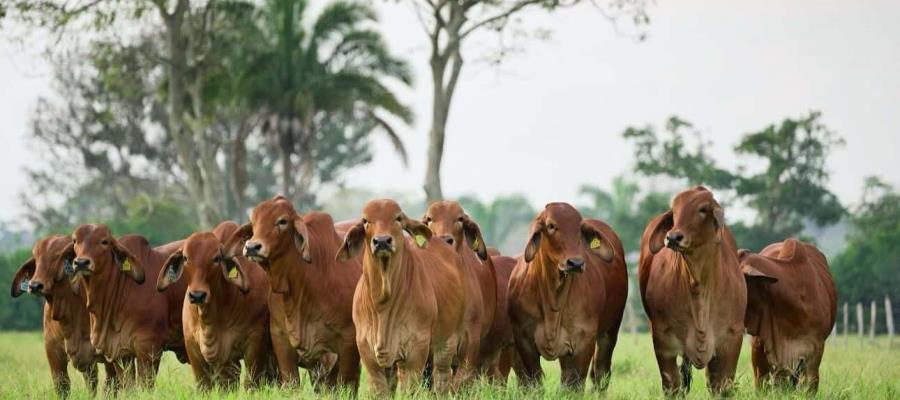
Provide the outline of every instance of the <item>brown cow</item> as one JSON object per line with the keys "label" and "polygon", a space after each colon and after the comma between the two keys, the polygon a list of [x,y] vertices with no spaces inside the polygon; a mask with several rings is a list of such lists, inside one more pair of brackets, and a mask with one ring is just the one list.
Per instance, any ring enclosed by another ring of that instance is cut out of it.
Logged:
{"label": "brown cow", "polygon": [[[738,263],[735,241],[725,224],[723,209],[706,188],[699,186],[680,193],[672,201],[670,210],[656,217],[649,224],[642,235],[639,275],[642,300],[650,323],[655,351],[664,390],[668,394],[690,390],[691,364],[698,368],[707,367],[708,386],[713,393],[731,389],[742,341],[744,315],[746,307],[746,285]],[[675,358],[680,354],[683,358],[680,372]]]}
{"label": "brown cow", "polygon": [[243,252],[247,257],[266,265],[273,292],[269,299],[272,339],[282,378],[287,381],[298,382],[297,364],[307,368],[316,387],[341,385],[355,392],[359,381],[359,353],[356,347],[356,332],[352,318],[352,297],[361,273],[360,260],[335,261],[334,255],[340,247],[342,238],[338,235],[333,219],[327,213],[313,212],[301,217],[285,197],[277,196],[257,205],[252,213],[251,222],[241,227],[227,245],[233,249],[243,242]]}
{"label": "brown cow", "polygon": [[233,389],[240,381],[241,358],[247,368],[248,386],[257,387],[277,374],[269,333],[269,316],[267,303],[270,291],[270,285],[265,271],[258,265],[240,256],[225,257],[222,242],[238,229],[238,225],[230,220],[218,225],[213,232],[201,232],[192,234],[167,260],[157,279],[157,290],[161,292],[184,276],[188,286],[182,314],[182,319],[186,350],[194,374],[200,388],[208,391],[215,385]]}
{"label": "brown cow", "polygon": [[153,285],[144,285],[145,275],[157,276],[168,256],[181,246],[181,241],[153,248],[143,236],[128,235],[115,239],[107,225],[89,224],[77,227],[74,232],[73,241],[66,250],[74,256],[74,270],[81,278],[87,299],[87,309],[90,314],[91,342],[95,350],[113,363],[118,372],[134,370],[139,384],[145,387],[153,387],[163,350],[172,350],[181,362],[187,362],[182,331],[181,312],[186,284],[177,282],[163,295],[158,294]]}
{"label": "brown cow", "polygon": [[501,349],[499,358],[495,363],[487,364],[482,361],[480,367],[482,371],[487,373],[489,378],[496,383],[506,383],[512,366],[518,359],[514,345],[512,325],[508,311],[508,284],[513,270],[517,262],[515,258],[499,255],[498,251],[495,255],[491,255],[490,259],[496,271],[497,301],[497,308],[491,332],[486,340],[482,342],[482,349],[488,346],[496,346]]}
{"label": "brown cow", "polygon": [[115,371],[94,350],[90,341],[90,323],[84,295],[74,286],[77,282],[70,281],[74,272],[71,265],[71,257],[63,252],[72,239],[62,235],[53,235],[39,241],[33,246],[32,255],[17,272],[13,280],[11,291],[12,297],[18,297],[25,291],[44,297],[43,326],[45,349],[56,392],[62,397],[68,396],[70,386],[70,381],[67,369],[68,361],[84,375],[85,382],[92,395],[96,393],[98,382],[97,363],[105,363],[107,373],[106,382],[107,389],[115,389]]}
{"label": "brown cow", "polygon": [[584,219],[574,207],[565,203],[550,203],[533,221],[525,251],[519,258],[509,282],[509,312],[513,325],[515,345],[522,364],[516,372],[521,382],[527,385],[537,385],[542,377],[540,356],[552,360],[559,359],[562,371],[561,382],[567,388],[583,388],[593,356],[591,374],[595,386],[602,389],[608,384],[611,360],[623,314],[627,293],[627,275],[623,249],[619,238],[609,226],[599,220]]}
{"label": "brown cow", "polygon": [[[372,200],[364,206],[361,221],[348,231],[337,258],[345,261],[363,251],[363,275],[356,289],[353,304],[353,318],[357,328],[357,343],[363,364],[367,372],[370,389],[382,396],[390,393],[388,375],[397,367],[398,382],[402,390],[412,390],[420,384],[423,369],[431,354],[433,359],[434,390],[443,394],[454,386],[452,366],[459,365],[458,377],[471,377],[478,358],[478,337],[468,337],[465,329],[466,305],[465,268],[458,254],[441,239],[433,238],[430,229],[424,224],[407,217],[394,200]],[[407,231],[412,237],[403,236]]]}
{"label": "brown cow", "polygon": [[817,392],[819,380],[818,370],[822,359],[826,339],[834,326],[837,309],[837,292],[825,256],[814,246],[792,238],[766,247],[759,255],[743,250],[739,252],[741,267],[746,277],[748,297],[747,311],[744,321],[747,331],[752,337],[752,360],[757,388],[761,389],[774,379],[777,384],[807,385],[810,391]]}
{"label": "brown cow", "polygon": [[498,300],[498,280],[492,258],[488,256],[487,249],[478,224],[469,217],[458,202],[450,201],[439,201],[430,205],[422,220],[430,229],[432,233],[455,249],[466,265],[466,298],[480,300],[467,302],[467,335],[471,337],[478,336],[480,348],[478,370],[482,373],[490,373],[492,379],[498,380],[504,377],[499,368],[499,358],[503,351],[512,344],[512,332],[507,313],[498,313],[498,303],[507,301],[505,297]]}

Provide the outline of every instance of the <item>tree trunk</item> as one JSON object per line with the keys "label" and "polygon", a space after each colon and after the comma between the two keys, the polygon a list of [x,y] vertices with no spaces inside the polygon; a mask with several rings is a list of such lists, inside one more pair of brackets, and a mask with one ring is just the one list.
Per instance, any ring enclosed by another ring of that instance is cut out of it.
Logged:
{"label": "tree trunk", "polygon": [[[188,176],[188,190],[192,198],[202,199],[204,195],[203,187],[204,183],[198,166],[194,161],[194,142],[192,133],[188,130],[183,120],[185,111],[184,98],[188,67],[187,62],[187,38],[182,29],[189,6],[189,0],[178,0],[172,13],[167,13],[164,9],[160,9],[161,16],[165,22],[167,38],[169,48],[168,83],[168,130],[174,141],[179,162],[182,168]],[[213,221],[202,201],[196,205],[200,225],[207,227],[212,225]]]}
{"label": "tree trunk", "polygon": [[299,184],[295,191],[296,200],[303,204],[312,204],[315,200],[312,187],[316,172],[316,165],[314,157],[314,150],[317,144],[317,140],[314,120],[315,110],[313,107],[308,107],[304,114],[300,128],[301,136],[299,141],[300,149],[300,173]]}
{"label": "tree trunk", "polygon": [[293,120],[292,116],[282,116],[278,117],[279,147],[279,153],[282,171],[281,190],[281,194],[290,199],[292,197],[293,175],[293,165],[291,158],[294,149]]}
{"label": "tree trunk", "polygon": [[247,159],[247,153],[245,140],[250,131],[249,122],[245,120],[240,123],[239,129],[234,138],[230,144],[230,151],[231,165],[230,184],[232,188],[232,195],[238,220],[242,218],[246,207],[246,199],[245,194],[248,184]]}
{"label": "tree trunk", "polygon": [[[447,55],[433,54],[430,62],[433,81],[433,116],[429,138],[428,157],[424,188],[426,195],[427,204],[444,199],[443,196],[440,172],[443,155],[446,129],[451,103],[463,62],[461,54],[457,45],[454,49],[450,49]],[[448,65],[450,68],[446,84],[444,83]]]}

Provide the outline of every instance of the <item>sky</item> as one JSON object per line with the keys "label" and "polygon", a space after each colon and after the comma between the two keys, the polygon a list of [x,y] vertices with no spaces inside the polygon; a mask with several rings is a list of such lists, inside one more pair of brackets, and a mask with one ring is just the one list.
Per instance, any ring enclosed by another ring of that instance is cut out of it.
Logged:
{"label": "sky", "polygon": [[[734,160],[729,149],[744,135],[789,117],[800,117],[812,110],[822,111],[824,123],[846,140],[846,145],[834,152],[827,166],[832,175],[829,186],[846,205],[858,201],[864,176],[876,175],[900,187],[900,170],[896,155],[900,148],[900,2],[893,0],[797,0],[657,1],[649,10],[651,22],[641,43],[615,29],[590,3],[552,14],[528,13],[519,25],[529,31],[545,29],[552,33],[548,40],[532,40],[497,68],[478,61],[495,37],[483,35],[463,47],[466,62],[451,110],[442,174],[445,197],[473,194],[485,199],[516,192],[525,193],[535,206],[551,201],[577,202],[579,186],[589,184],[609,188],[613,177],[631,170],[633,149],[620,137],[625,127],[652,124],[660,128],[668,116],[677,115],[692,122],[715,144],[713,153],[723,166],[754,165],[752,160]],[[422,191],[431,93],[426,38],[412,12],[403,2],[379,2],[380,28],[392,49],[410,59],[418,82],[414,89],[401,91],[402,97],[417,113],[415,125],[398,129],[410,153],[409,168],[404,168],[385,139],[377,139],[374,162],[345,176],[349,185],[367,187],[378,193]],[[21,168],[40,158],[27,147],[28,122],[38,96],[52,94],[50,70],[40,57],[41,40],[23,46],[0,42],[0,221],[14,221],[22,212],[18,194],[26,184]]]}

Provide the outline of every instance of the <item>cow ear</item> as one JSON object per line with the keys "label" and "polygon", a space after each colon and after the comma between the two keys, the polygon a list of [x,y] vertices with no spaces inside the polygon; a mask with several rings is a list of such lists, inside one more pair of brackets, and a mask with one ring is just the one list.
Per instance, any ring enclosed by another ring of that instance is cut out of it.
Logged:
{"label": "cow ear", "polygon": [[778,279],[774,277],[764,273],[754,267],[748,263],[742,263],[741,268],[746,280],[757,280],[764,283],[774,283],[778,281]]}
{"label": "cow ear", "polygon": [[722,207],[716,205],[713,209],[713,215],[715,224],[716,232],[716,237],[717,243],[721,241],[725,225],[724,211]]}
{"label": "cow ear", "polygon": [[345,262],[355,257],[362,249],[366,235],[364,222],[361,221],[349,229],[345,235],[343,242],[336,256],[336,260],[339,262]]}
{"label": "cow ear", "polygon": [[184,257],[182,249],[178,249],[168,257],[159,273],[157,280],[157,290],[161,292],[167,289],[167,287],[180,279],[183,274],[185,257]]}
{"label": "cow ear", "polygon": [[21,294],[28,290],[28,284],[35,271],[36,263],[33,257],[27,260],[17,271],[12,281],[11,292],[11,296],[15,298],[21,296]]}
{"label": "cow ear", "polygon": [[253,234],[253,228],[252,223],[248,223],[241,226],[236,230],[223,242],[225,255],[230,257],[241,254],[245,242],[251,238]]}
{"label": "cow ear", "polygon": [[249,290],[249,285],[238,257],[226,257],[223,255],[219,255],[219,264],[221,265],[223,274],[227,281],[238,287],[242,293],[247,293]]}
{"label": "cow ear", "polygon": [[402,228],[413,237],[420,248],[424,248],[430,240],[433,234],[426,224],[409,218],[404,214],[402,217]]}
{"label": "cow ear", "polygon": [[74,242],[70,242],[61,252],[62,265],[57,271],[54,277],[54,282],[61,282],[66,278],[70,278],[74,276],[73,261],[75,257],[74,248]]}
{"label": "cow ear", "polygon": [[652,254],[658,253],[664,246],[664,240],[667,233],[671,230],[674,225],[673,214],[673,210],[669,210],[655,219],[655,226],[650,227],[651,231],[649,239],[649,249]]}
{"label": "cow ear", "polygon": [[533,221],[530,229],[528,243],[527,241],[524,253],[524,258],[526,262],[531,262],[539,249],[544,225],[542,218],[540,216]]}
{"label": "cow ear", "polygon": [[478,256],[482,260],[487,260],[489,256],[479,225],[466,214],[463,219],[463,230],[467,244]]}
{"label": "cow ear", "polygon": [[591,252],[599,256],[604,262],[608,263],[612,261],[615,254],[615,252],[608,238],[600,230],[586,222],[582,222],[581,226],[582,230],[583,239],[587,245]]}
{"label": "cow ear", "polygon": [[801,242],[795,238],[789,238],[784,241],[780,250],[778,258],[782,260],[795,263],[802,262],[806,256]]}
{"label": "cow ear", "polygon": [[113,238],[111,242],[113,249],[114,260],[119,267],[120,271],[129,275],[133,280],[139,284],[142,284],[145,280],[145,274],[144,269],[137,257],[126,247]]}
{"label": "cow ear", "polygon": [[301,258],[307,263],[311,263],[311,259],[308,240],[309,236],[307,227],[300,216],[297,216],[294,221],[293,226],[294,224],[293,241],[297,249],[301,254]]}

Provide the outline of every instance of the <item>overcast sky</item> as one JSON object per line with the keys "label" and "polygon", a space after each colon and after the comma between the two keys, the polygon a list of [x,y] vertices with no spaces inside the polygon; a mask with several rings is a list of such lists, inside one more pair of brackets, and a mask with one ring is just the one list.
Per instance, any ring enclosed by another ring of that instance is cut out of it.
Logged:
{"label": "overcast sky", "polygon": [[[550,15],[527,15],[524,27],[549,29],[553,34],[548,41],[534,41],[498,69],[476,62],[484,45],[471,44],[464,48],[467,61],[451,111],[443,170],[444,193],[449,197],[472,193],[486,199],[512,192],[525,192],[535,205],[557,200],[576,202],[579,185],[587,183],[608,187],[613,177],[630,169],[632,149],[621,139],[621,131],[629,125],[662,124],[669,115],[678,115],[696,124],[716,145],[718,159],[725,165],[735,165],[729,150],[740,136],[787,117],[799,117],[811,110],[823,111],[823,122],[844,137],[848,143],[834,154],[827,166],[832,174],[831,187],[845,203],[857,202],[864,176],[877,175],[900,186],[900,138],[900,2],[893,0],[732,0],[728,1],[660,0],[652,8],[647,40],[640,43],[618,33],[593,7],[585,5]],[[394,50],[411,58],[417,78],[417,87],[403,96],[417,111],[416,125],[400,131],[410,153],[410,168],[404,169],[385,140],[377,141],[375,162],[348,175],[348,183],[381,191],[419,192],[423,181],[430,103],[430,88],[425,37],[408,7],[382,1],[379,5],[383,32]],[[0,220],[9,221],[22,212],[17,193],[27,184],[20,169],[40,156],[29,152],[24,142],[29,115],[39,95],[50,93],[50,72],[36,50],[22,51],[21,47],[2,43],[0,47]]]}

